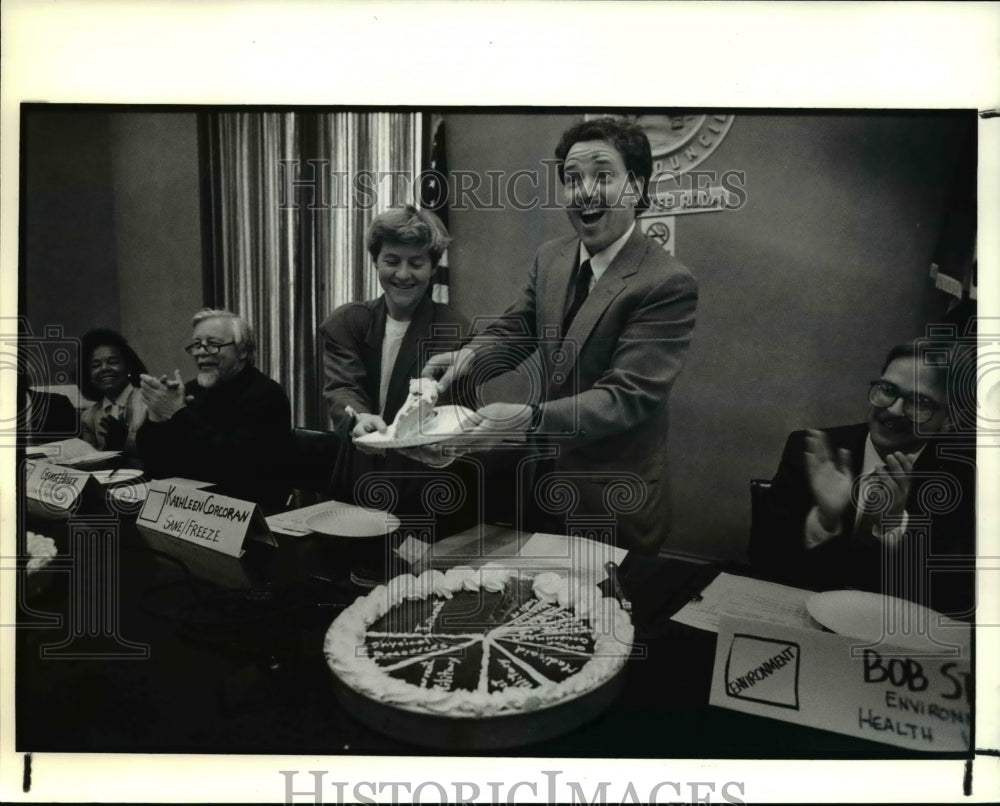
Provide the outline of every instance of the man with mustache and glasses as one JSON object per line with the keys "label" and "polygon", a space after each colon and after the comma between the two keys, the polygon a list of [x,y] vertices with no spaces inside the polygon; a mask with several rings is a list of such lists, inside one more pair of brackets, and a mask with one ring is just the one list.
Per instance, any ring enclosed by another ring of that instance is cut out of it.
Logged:
{"label": "man with mustache and glasses", "polygon": [[478,408],[476,429],[450,443],[478,451],[527,434],[531,452],[524,476],[525,529],[565,532],[570,522],[610,522],[610,528],[598,531],[601,538],[638,553],[656,553],[668,535],[670,518],[667,445],[669,395],[696,322],[697,284],[688,270],[643,233],[635,218],[649,205],[648,190],[653,165],[649,141],[640,126],[622,119],[607,117],[579,122],[564,133],[555,151],[566,213],[577,234],[548,242],[538,252],[518,299],[463,350],[432,357],[424,369],[425,376],[438,377],[442,390],[464,375],[479,383],[510,368],[518,360],[536,351],[542,365],[537,398],[522,402],[495,402]]}
{"label": "man with mustache and glasses", "polygon": [[178,369],[172,378],[140,375],[140,388],[148,409],[147,421],[138,431],[136,440],[146,474],[153,478],[182,477],[214,483],[222,494],[258,503],[268,512],[282,508],[290,491],[287,473],[291,439],[290,404],[284,389],[254,366],[256,344],[250,323],[230,311],[205,308],[192,318],[192,340],[185,348],[197,365],[197,377],[184,385]]}
{"label": "man with mustache and glasses", "polygon": [[949,380],[954,377],[953,347],[946,344],[905,344],[894,347],[886,358],[880,378],[870,383],[868,422],[822,430],[797,431],[789,436],[777,471],[750,540],[750,559],[756,567],[781,581],[818,588],[852,587],[898,596],[958,617],[970,617],[974,602],[972,570],[975,554],[975,457],[968,445],[960,445],[955,435]]}

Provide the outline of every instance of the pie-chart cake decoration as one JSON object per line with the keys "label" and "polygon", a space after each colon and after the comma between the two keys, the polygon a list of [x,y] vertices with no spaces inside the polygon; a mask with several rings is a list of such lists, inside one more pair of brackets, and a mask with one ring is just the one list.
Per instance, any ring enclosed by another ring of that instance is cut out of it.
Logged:
{"label": "pie-chart cake decoration", "polygon": [[325,636],[324,653],[338,683],[363,699],[403,712],[452,718],[472,724],[495,717],[536,714],[559,704],[576,703],[618,676],[630,652],[633,634],[631,620],[614,598],[604,596],[602,590],[550,572],[534,575],[489,565],[477,570],[464,567],[398,576],[355,601],[333,623]]}

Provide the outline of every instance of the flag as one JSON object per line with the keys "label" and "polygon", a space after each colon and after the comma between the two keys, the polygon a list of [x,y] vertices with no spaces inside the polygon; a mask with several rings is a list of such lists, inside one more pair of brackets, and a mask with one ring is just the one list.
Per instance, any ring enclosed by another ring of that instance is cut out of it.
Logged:
{"label": "flag", "polygon": [[[431,115],[430,137],[430,145],[420,189],[422,206],[436,213],[447,230],[449,225],[448,218],[449,202],[445,123],[442,115],[435,114]],[[447,249],[439,261],[431,291],[433,301],[441,303],[449,303],[449,278],[448,255]]]}
{"label": "flag", "polygon": [[930,274],[936,288],[948,295],[942,320],[959,325],[959,331],[965,333],[969,324],[976,317],[977,275],[977,186],[978,153],[976,120],[972,119],[962,148],[957,156],[950,195],[945,206],[937,243],[932,259]]}

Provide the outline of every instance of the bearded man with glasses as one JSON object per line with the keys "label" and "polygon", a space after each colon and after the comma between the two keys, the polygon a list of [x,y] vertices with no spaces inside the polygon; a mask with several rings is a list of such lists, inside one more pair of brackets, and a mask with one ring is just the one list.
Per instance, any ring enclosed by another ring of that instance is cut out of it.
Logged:
{"label": "bearded man with glasses", "polygon": [[974,435],[957,435],[951,391],[956,378],[953,347],[941,344],[903,344],[890,350],[879,378],[868,385],[868,422],[822,430],[799,431],[789,435],[778,470],[751,530],[750,559],[757,568],[780,581],[812,588],[859,588],[905,598],[957,617],[971,617],[974,604],[973,573],[975,554],[975,474]]}
{"label": "bearded man with glasses", "polygon": [[184,349],[196,361],[197,377],[184,384],[178,369],[172,378],[140,375],[140,388],[148,409],[147,421],[137,432],[136,441],[146,474],[152,478],[181,477],[214,483],[221,493],[260,504],[268,512],[282,508],[290,491],[287,474],[291,443],[291,419],[289,399],[282,387],[255,367],[255,338],[249,322],[227,310],[203,309],[192,318],[192,341]]}

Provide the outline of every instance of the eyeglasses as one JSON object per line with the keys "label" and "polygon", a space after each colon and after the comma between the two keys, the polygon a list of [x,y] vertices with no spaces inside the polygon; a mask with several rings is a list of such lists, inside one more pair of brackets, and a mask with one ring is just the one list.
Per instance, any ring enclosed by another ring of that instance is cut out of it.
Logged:
{"label": "eyeglasses", "polygon": [[193,355],[196,350],[201,350],[208,355],[214,355],[220,352],[223,347],[235,344],[237,342],[233,341],[222,343],[204,343],[196,341],[186,346],[184,349],[189,355]]}
{"label": "eyeglasses", "polygon": [[871,381],[869,393],[869,401],[875,407],[885,409],[890,407],[900,398],[903,402],[903,414],[916,423],[925,423],[943,407],[926,396],[915,394],[906,394],[897,385],[883,380]]}

